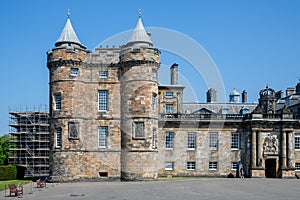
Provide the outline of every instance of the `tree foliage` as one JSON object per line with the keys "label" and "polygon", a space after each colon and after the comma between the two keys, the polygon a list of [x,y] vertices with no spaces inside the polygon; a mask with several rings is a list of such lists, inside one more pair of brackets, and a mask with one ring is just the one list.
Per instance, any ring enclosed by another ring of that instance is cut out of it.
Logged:
{"label": "tree foliage", "polygon": [[8,164],[9,148],[9,136],[10,135],[6,134],[2,136],[0,136],[0,165],[6,165]]}

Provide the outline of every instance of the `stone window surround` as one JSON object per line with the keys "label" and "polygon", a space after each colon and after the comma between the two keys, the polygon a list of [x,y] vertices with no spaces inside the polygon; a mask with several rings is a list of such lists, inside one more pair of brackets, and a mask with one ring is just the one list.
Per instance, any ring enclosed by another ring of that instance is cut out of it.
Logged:
{"label": "stone window surround", "polygon": [[[145,139],[145,126],[144,121],[134,121],[132,125],[133,127],[133,133],[132,138],[135,139]],[[137,131],[143,131],[141,132],[142,134],[140,135],[136,134],[139,132]]]}

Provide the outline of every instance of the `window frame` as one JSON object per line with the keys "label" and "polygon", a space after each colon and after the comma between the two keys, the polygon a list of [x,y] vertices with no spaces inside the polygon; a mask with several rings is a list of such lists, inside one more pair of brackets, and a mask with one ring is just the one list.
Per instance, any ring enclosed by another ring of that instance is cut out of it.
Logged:
{"label": "window frame", "polygon": [[98,77],[101,79],[107,79],[108,77],[108,70],[102,71],[100,70],[98,73]]}
{"label": "window frame", "polygon": [[174,169],[174,162],[169,161],[171,162],[168,161],[166,162],[165,163],[165,171],[173,171]]}
{"label": "window frame", "polygon": [[196,133],[194,132],[188,132],[187,139],[187,149],[190,150],[195,150],[196,148]]}
{"label": "window frame", "polygon": [[209,171],[217,171],[218,169],[218,162],[209,162]]}
{"label": "window frame", "polygon": [[166,114],[174,114],[174,104],[166,104],[165,111]]}
{"label": "window frame", "polygon": [[62,128],[56,128],[55,131],[55,148],[62,148]]}
{"label": "window frame", "polygon": [[295,134],[295,147],[294,145],[295,151],[300,151],[300,134]]}
{"label": "window frame", "polygon": [[165,149],[167,149],[172,150],[174,147],[174,132],[166,132],[165,135]]}
{"label": "window frame", "polygon": [[70,76],[77,77],[79,74],[79,68],[70,68]]}
{"label": "window frame", "polygon": [[231,133],[231,150],[240,150],[240,135],[241,134],[235,132]]}
{"label": "window frame", "polygon": [[157,96],[154,92],[152,95],[151,103],[152,111],[156,111],[156,102]]}
{"label": "window frame", "polygon": [[[98,148],[107,148],[108,146],[108,126],[99,126],[98,129]],[[100,144],[104,144],[105,145],[100,145]],[[101,135],[102,134],[104,135]]]}
{"label": "window frame", "polygon": [[237,170],[237,165],[238,167],[237,162],[231,162],[231,170],[234,170],[232,171]]}
{"label": "window frame", "polygon": [[168,98],[173,98],[174,96],[174,92],[172,91],[169,91],[165,92],[165,97]]}
{"label": "window frame", "polygon": [[219,141],[218,136],[218,132],[210,132],[209,135],[209,146],[210,150],[218,150],[218,145]]}
{"label": "window frame", "polygon": [[187,170],[193,171],[196,170],[196,162],[194,161],[190,161],[188,162],[187,163]]}
{"label": "window frame", "polygon": [[[61,110],[62,108],[62,97],[61,93],[54,93],[53,97],[54,99],[54,110],[57,111]],[[58,97],[60,98],[57,98]]]}
{"label": "window frame", "polygon": [[300,172],[300,162],[296,162],[295,165],[295,171]]}
{"label": "window frame", "polygon": [[[98,111],[103,112],[108,112],[109,106],[109,91],[107,90],[98,90]],[[102,96],[100,96],[101,94],[102,92]]]}

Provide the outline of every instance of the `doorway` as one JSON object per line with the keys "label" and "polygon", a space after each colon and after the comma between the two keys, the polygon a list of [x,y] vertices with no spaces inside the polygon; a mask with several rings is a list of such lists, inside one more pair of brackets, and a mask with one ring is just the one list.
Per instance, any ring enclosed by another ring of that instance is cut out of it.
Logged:
{"label": "doorway", "polygon": [[265,162],[265,174],[266,178],[274,178],[278,177],[276,175],[276,159],[266,159]]}

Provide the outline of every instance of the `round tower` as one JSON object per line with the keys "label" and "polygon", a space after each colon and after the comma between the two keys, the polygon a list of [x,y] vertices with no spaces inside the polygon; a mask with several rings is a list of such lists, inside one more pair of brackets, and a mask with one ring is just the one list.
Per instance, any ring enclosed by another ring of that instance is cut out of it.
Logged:
{"label": "round tower", "polygon": [[[68,11],[68,17],[65,25],[52,51],[47,51],[47,66],[49,70],[50,78],[49,84],[50,88],[49,92],[50,108],[50,174],[53,181],[67,181],[72,179],[78,171],[75,168],[73,169],[75,161],[73,151],[80,147],[80,123],[79,108],[83,106],[78,103],[76,98],[80,92],[77,88],[80,88],[81,81],[78,80],[79,74],[83,74],[83,63],[86,57],[87,53],[86,47],[81,44],[77,37],[70,20],[70,14]],[[65,180],[61,180],[63,176]]]}
{"label": "round tower", "polygon": [[121,71],[120,75],[121,93],[121,175],[122,180],[134,180],[157,179],[157,161],[158,153],[156,145],[156,141],[158,129],[158,113],[157,109],[158,101],[158,78],[157,74],[160,64],[160,51],[154,47],[150,39],[150,34],[145,31],[140,14],[137,24],[127,44],[123,46],[120,55],[120,63]]}

